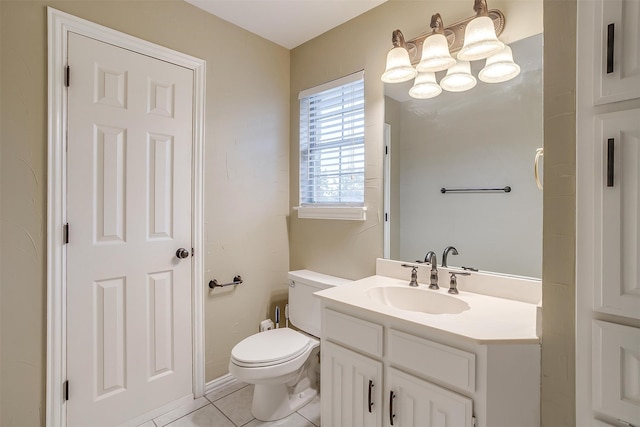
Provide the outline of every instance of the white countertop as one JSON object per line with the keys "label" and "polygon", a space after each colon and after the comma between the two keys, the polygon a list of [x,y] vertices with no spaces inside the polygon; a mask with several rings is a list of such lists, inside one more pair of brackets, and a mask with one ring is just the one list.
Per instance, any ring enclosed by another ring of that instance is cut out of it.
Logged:
{"label": "white countertop", "polygon": [[[333,301],[362,309],[378,315],[402,320],[471,340],[479,344],[500,343],[540,343],[539,338],[536,333],[536,318],[537,304],[490,296],[461,290],[458,295],[449,295],[467,303],[470,309],[458,314],[430,314],[399,309],[374,301],[367,296],[366,291],[375,287],[408,287],[408,281],[377,275],[318,292],[314,294],[326,302]],[[448,295],[446,287],[436,290],[428,290],[428,285],[420,284],[417,290]]]}

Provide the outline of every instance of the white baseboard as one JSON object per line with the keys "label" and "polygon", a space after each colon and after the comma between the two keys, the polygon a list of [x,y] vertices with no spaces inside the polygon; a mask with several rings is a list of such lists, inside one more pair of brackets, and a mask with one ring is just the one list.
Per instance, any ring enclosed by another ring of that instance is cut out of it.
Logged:
{"label": "white baseboard", "polygon": [[230,374],[226,374],[211,381],[205,384],[205,394],[209,394],[212,393],[239,382],[235,377]]}

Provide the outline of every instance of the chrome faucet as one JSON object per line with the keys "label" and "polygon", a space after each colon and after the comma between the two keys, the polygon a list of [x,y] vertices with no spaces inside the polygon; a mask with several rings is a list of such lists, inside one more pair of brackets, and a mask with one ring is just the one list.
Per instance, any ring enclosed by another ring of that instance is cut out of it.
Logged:
{"label": "chrome faucet", "polygon": [[447,263],[447,259],[450,252],[453,255],[458,255],[458,252],[456,248],[452,246],[447,246],[444,250],[442,258],[442,267],[448,267]]}
{"label": "chrome faucet", "polygon": [[431,264],[430,278],[430,282],[429,289],[435,290],[439,289],[438,282],[438,278],[437,261],[435,252],[429,250],[425,256],[424,262]]}
{"label": "chrome faucet", "polygon": [[425,256],[423,262],[426,263],[430,263],[430,259],[432,255],[435,255],[435,252],[433,251],[428,251]]}

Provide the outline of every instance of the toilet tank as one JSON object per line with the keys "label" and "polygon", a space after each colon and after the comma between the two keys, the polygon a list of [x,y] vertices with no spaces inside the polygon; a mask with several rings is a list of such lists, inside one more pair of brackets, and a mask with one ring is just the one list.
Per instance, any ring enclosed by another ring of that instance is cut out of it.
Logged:
{"label": "toilet tank", "polygon": [[350,280],[306,270],[289,271],[288,276],[290,285],[289,290],[289,320],[295,327],[316,337],[320,337],[321,323],[321,307],[320,298],[313,296],[314,293],[330,287],[343,285],[352,282]]}

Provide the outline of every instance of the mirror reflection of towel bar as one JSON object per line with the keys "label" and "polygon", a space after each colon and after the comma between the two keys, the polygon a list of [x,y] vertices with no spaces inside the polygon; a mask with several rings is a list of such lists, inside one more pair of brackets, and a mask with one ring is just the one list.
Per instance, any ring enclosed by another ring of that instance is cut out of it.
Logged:
{"label": "mirror reflection of towel bar", "polygon": [[483,192],[503,192],[507,193],[511,192],[511,186],[506,186],[501,188],[454,188],[456,189],[448,188],[441,188],[441,193],[456,192],[464,192],[468,193]]}

